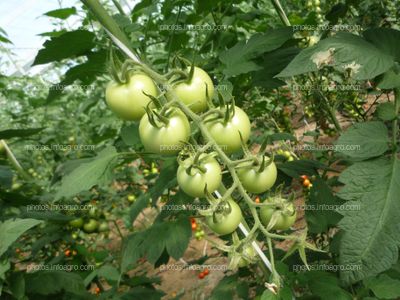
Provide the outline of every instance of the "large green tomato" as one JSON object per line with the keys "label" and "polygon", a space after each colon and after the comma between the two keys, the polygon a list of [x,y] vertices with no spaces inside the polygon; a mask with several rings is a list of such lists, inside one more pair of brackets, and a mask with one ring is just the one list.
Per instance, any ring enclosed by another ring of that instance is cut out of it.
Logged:
{"label": "large green tomato", "polygon": [[293,203],[289,202],[284,199],[279,198],[274,200],[276,200],[282,204],[288,209],[286,213],[285,210],[267,206],[262,207],[260,211],[260,218],[262,222],[267,227],[275,211],[279,215],[275,224],[271,229],[278,230],[287,230],[293,225],[296,220],[297,213]]}
{"label": "large green tomato", "polygon": [[205,124],[209,131],[212,136],[219,146],[228,154],[233,153],[241,149],[241,141],[239,131],[241,134],[244,142],[246,143],[250,137],[250,133],[251,125],[248,117],[246,113],[240,108],[235,106],[235,114],[226,124],[223,117],[217,120],[207,121],[207,120],[215,117],[210,114],[210,118],[205,119]]}
{"label": "large green tomato", "polygon": [[88,222],[83,225],[83,230],[88,233],[91,233],[95,231],[98,227],[98,222],[94,219],[90,219]]}
{"label": "large green tomato", "polygon": [[[229,199],[228,201],[232,210],[229,213],[223,214],[224,213],[218,214],[216,222],[214,222],[213,216],[206,217],[206,222],[209,228],[217,234],[222,235],[226,235],[231,233],[235,231],[239,225],[242,219],[242,214],[241,210],[239,206],[233,199]],[[228,206],[224,208],[228,211]]]}
{"label": "large green tomato", "polygon": [[[190,136],[191,130],[189,122],[186,116],[178,109],[170,109],[165,116],[168,120],[168,124],[165,124],[160,121],[156,120],[158,127],[153,126],[150,122],[147,114],[144,115],[139,124],[139,132],[140,138],[146,150],[147,151],[152,153],[167,154],[174,154],[178,152],[182,149],[184,143],[188,141]],[[154,119],[157,119],[156,115]]]}
{"label": "large green tomato", "polygon": [[[212,81],[208,74],[203,70],[195,66],[193,76],[190,82],[182,82],[175,85],[173,89],[178,99],[185,104],[189,106],[192,111],[197,113],[205,111],[208,107],[206,90],[208,91],[208,95],[211,100],[214,93],[214,86]],[[187,69],[190,71],[190,68]]]}
{"label": "large green tomato", "polygon": [[[248,191],[252,193],[262,193],[270,189],[274,184],[277,178],[277,169],[275,163],[271,162],[261,173],[259,170],[260,166],[256,166],[238,167],[237,173],[242,184],[244,188]],[[270,158],[266,157],[265,159],[266,161]]]}
{"label": "large green tomato", "polygon": [[[193,197],[201,197],[205,196],[204,190],[207,185],[207,191],[211,193],[213,192],[220,186],[222,178],[220,166],[216,159],[206,154],[201,154],[199,158],[198,164],[200,168],[193,166],[190,170],[190,176],[187,172],[188,168],[193,165],[193,157],[187,158],[179,167],[177,171],[177,180],[180,187],[185,193]],[[200,169],[204,169],[203,171]]]}
{"label": "large green tomato", "polygon": [[151,100],[150,98],[143,93],[144,92],[155,97],[157,96],[157,88],[156,86],[150,77],[144,74],[133,74],[130,78],[129,82],[122,84],[113,81],[109,83],[106,89],[106,102],[112,111],[121,118],[125,120],[136,121],[140,120],[145,113],[145,108]]}

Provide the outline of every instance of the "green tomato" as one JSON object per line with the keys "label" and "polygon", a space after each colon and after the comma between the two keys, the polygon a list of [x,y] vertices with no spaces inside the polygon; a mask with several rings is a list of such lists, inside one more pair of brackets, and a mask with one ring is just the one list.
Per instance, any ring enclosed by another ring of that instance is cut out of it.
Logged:
{"label": "green tomato", "polygon": [[109,228],[108,223],[104,221],[105,222],[101,222],[98,227],[98,231],[101,232],[105,232],[109,230]]}
{"label": "green tomato", "polygon": [[[206,110],[208,106],[207,99],[207,91],[208,93],[209,99],[213,99],[214,90],[214,86],[212,81],[208,74],[203,70],[201,68],[195,67],[192,79],[189,83],[187,82],[182,82],[175,85],[173,89],[178,99],[185,104],[189,106],[192,111],[197,113],[202,112]],[[190,71],[190,68],[187,69]]]}
{"label": "green tomato", "polygon": [[114,81],[109,83],[106,89],[105,95],[107,104],[112,111],[122,119],[136,121],[140,120],[145,113],[145,108],[151,100],[150,98],[143,93],[144,92],[155,97],[157,96],[157,88],[156,86],[150,77],[144,74],[133,74],[130,78],[128,83],[120,84]]}
{"label": "green tomato", "polygon": [[[241,210],[239,206],[233,199],[229,199],[228,201],[230,205],[231,211],[225,214],[224,213],[218,214],[217,219],[215,222],[213,216],[206,217],[206,223],[210,229],[219,235],[226,235],[231,233],[235,231],[239,225],[242,219],[242,214]],[[228,211],[228,206],[224,208]]]}
{"label": "green tomato", "polygon": [[88,222],[83,225],[83,230],[88,233],[91,233],[95,231],[98,227],[98,222],[94,219],[90,219]]}
{"label": "green tomato", "polygon": [[81,228],[84,222],[85,221],[81,218],[78,218],[71,220],[69,223],[70,226],[76,228]]}
{"label": "green tomato", "polygon": [[174,109],[170,109],[166,116],[168,120],[167,124],[154,120],[159,124],[158,128],[152,125],[149,120],[147,114],[140,120],[139,131],[140,138],[147,152],[162,154],[174,154],[181,150],[184,143],[188,141],[190,136],[191,130],[189,122],[187,118],[180,110]]}
{"label": "green tomato", "polygon": [[262,207],[260,211],[260,218],[262,222],[267,227],[273,215],[276,211],[278,215],[275,225],[271,229],[278,230],[287,230],[293,225],[296,220],[297,213],[293,204],[284,199],[276,198],[274,200],[279,202],[287,208],[287,212],[283,209],[276,208],[267,206]]}
{"label": "green tomato", "polygon": [[[177,174],[177,180],[180,187],[185,193],[193,197],[204,197],[205,195],[204,190],[207,185],[208,192],[212,193],[220,186],[222,178],[220,165],[219,165],[218,161],[209,155],[205,154],[201,154],[199,158],[198,164],[200,168],[193,166],[193,157],[188,158],[178,167]],[[191,175],[187,174],[187,170],[191,165],[190,174]]]}
{"label": "green tomato", "polygon": [[235,113],[233,117],[226,124],[223,117],[219,119],[206,122],[208,119],[215,118],[211,114],[210,117],[205,120],[205,124],[209,131],[211,135],[220,147],[228,154],[233,153],[241,149],[241,141],[239,132],[241,133],[244,143],[246,143],[250,137],[251,125],[248,117],[246,113],[239,107],[235,106]]}
{"label": "green tomato", "polygon": [[256,252],[252,246],[251,245],[247,245],[244,249],[242,253],[243,257],[241,257],[238,263],[238,267],[244,267],[248,266],[251,262],[251,259],[255,257],[256,256]]}
{"label": "green tomato", "polygon": [[134,195],[128,195],[128,197],[127,197],[129,202],[134,202],[136,200],[136,196]]}
{"label": "green tomato", "polygon": [[[262,193],[268,190],[273,186],[276,181],[277,177],[277,169],[275,163],[271,162],[268,166],[267,165],[261,173],[259,170],[260,166],[256,166],[240,167],[237,169],[237,173],[242,184],[244,188],[248,191],[252,193]],[[266,161],[270,158],[266,157]]]}

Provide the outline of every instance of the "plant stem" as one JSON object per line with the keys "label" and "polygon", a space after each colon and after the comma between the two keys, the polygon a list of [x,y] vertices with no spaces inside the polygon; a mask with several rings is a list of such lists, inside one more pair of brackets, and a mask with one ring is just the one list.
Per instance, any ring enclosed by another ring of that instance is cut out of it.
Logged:
{"label": "plant stem", "polygon": [[134,53],[136,52],[131,48],[129,39],[128,38],[125,34],[119,27],[115,20],[111,17],[105,9],[99,2],[98,0],[82,0],[83,3],[94,13],[98,20],[103,26],[105,28],[121,41],[126,47]]}
{"label": "plant stem", "polygon": [[287,17],[283,9],[279,0],[271,0],[272,3],[280,18],[283,24],[285,24],[287,26],[291,26],[290,22]]}
{"label": "plant stem", "polygon": [[393,121],[393,129],[392,127],[393,133],[393,139],[394,153],[395,158],[397,154],[397,150],[398,146],[397,145],[398,141],[397,137],[399,128],[398,125],[398,121],[400,109],[400,89],[395,89],[395,98],[394,102],[395,108],[395,113],[396,117]]}
{"label": "plant stem", "polygon": [[29,180],[31,179],[29,175],[25,172],[23,168],[18,161],[9,147],[5,140],[0,140],[0,144],[2,144],[4,148],[11,163],[17,171],[25,180]]}

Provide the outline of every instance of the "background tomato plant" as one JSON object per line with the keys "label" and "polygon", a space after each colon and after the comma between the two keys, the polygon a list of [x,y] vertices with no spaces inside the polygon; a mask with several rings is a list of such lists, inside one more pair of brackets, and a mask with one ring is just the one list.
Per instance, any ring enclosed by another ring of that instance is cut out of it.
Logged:
{"label": "background tomato plant", "polygon": [[[176,177],[178,164],[175,156],[162,156],[147,153],[140,139],[138,123],[120,120],[107,106],[105,95],[106,86],[112,79],[109,66],[118,68],[127,57],[113,44],[96,12],[91,1],[49,12],[45,16],[57,19],[60,26],[44,34],[49,37],[36,56],[32,65],[48,65],[45,73],[29,76],[0,74],[0,135],[2,150],[0,156],[0,294],[3,299],[157,299],[220,298],[263,299],[395,299],[400,297],[398,260],[400,172],[398,149],[399,87],[399,13],[393,1],[348,1],[333,3],[326,1],[295,1],[281,4],[277,1],[144,1],[130,9],[114,1],[103,5],[121,32],[118,36],[149,66],[161,74],[168,74],[180,58],[185,58],[205,70],[215,85],[214,100],[232,100],[249,116],[253,128],[248,143],[252,154],[265,147],[277,166],[277,179],[272,189],[260,195],[249,194],[256,207],[279,194],[293,200],[297,210],[297,222],[285,234],[257,231],[253,236],[273,265],[275,278],[248,248],[250,241],[229,251],[223,246],[238,245],[244,238],[240,231],[217,238],[196,209],[162,209],[169,206],[208,205],[204,199],[194,200],[179,189]],[[192,272],[193,281],[179,290],[167,284],[169,275],[176,284],[179,271],[159,272],[164,265],[178,264],[182,257],[188,264],[207,265],[217,258],[219,264],[244,266],[223,271]],[[235,190],[232,195],[242,211],[242,221],[251,227],[257,223],[242,194]],[[9,42],[6,28],[0,32],[1,53],[6,53]],[[79,28],[71,30],[66,20],[72,15],[81,16]],[[229,188],[236,181],[223,169],[223,184]],[[201,139],[198,129],[192,128],[194,138]],[[271,287],[278,273],[279,288]],[[214,27],[191,30],[192,25]],[[241,160],[240,151],[229,157]],[[78,268],[68,272],[60,267]]]}

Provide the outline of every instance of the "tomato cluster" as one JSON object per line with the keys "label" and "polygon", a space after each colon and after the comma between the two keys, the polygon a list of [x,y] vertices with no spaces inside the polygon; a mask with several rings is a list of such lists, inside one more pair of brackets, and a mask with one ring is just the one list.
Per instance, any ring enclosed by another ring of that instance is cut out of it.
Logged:
{"label": "tomato cluster", "polygon": [[[202,213],[205,218],[205,224],[218,235],[225,235],[233,233],[242,221],[243,215],[240,207],[229,194],[218,200],[212,194],[222,186],[222,173],[221,161],[217,158],[218,152],[209,152],[207,145],[197,149],[189,143],[190,139],[196,140],[195,133],[187,116],[193,120],[201,123],[200,130],[205,138],[200,142],[215,142],[227,156],[243,149],[245,157],[233,166],[241,185],[246,191],[256,194],[264,193],[273,187],[277,178],[277,168],[272,158],[265,155],[263,150],[257,155],[251,155],[246,145],[250,137],[251,123],[246,113],[231,100],[227,103],[222,95],[218,95],[219,105],[215,106],[213,102],[215,88],[210,76],[200,68],[192,66],[175,72],[168,81],[172,86],[170,90],[163,92],[159,91],[152,78],[140,72],[123,76],[128,79],[122,83],[111,82],[106,89],[106,101],[112,111],[125,120],[139,121],[139,136],[146,152],[164,155],[171,155],[179,153],[178,158],[177,182],[181,190],[193,198],[205,198],[209,201],[211,209],[206,213]],[[295,211],[290,209],[278,201],[277,206],[262,206],[258,198],[258,203],[261,207],[260,213],[262,221],[267,225],[273,222],[270,229],[282,230],[290,227],[296,217]],[[193,220],[191,225],[197,239],[204,237],[204,230]],[[294,159],[289,151],[284,151],[283,154],[289,162]],[[176,99],[171,103],[166,94],[172,94]],[[134,201],[132,196],[127,200]],[[205,137],[203,131],[207,132]]]}
{"label": "tomato cluster", "polygon": [[[85,217],[78,217],[70,221],[68,225],[74,229],[83,229],[84,232],[88,233],[101,232],[105,232],[109,231],[109,227],[107,221],[103,218],[103,214],[95,205],[91,205]],[[78,236],[74,231],[73,236]]]}

